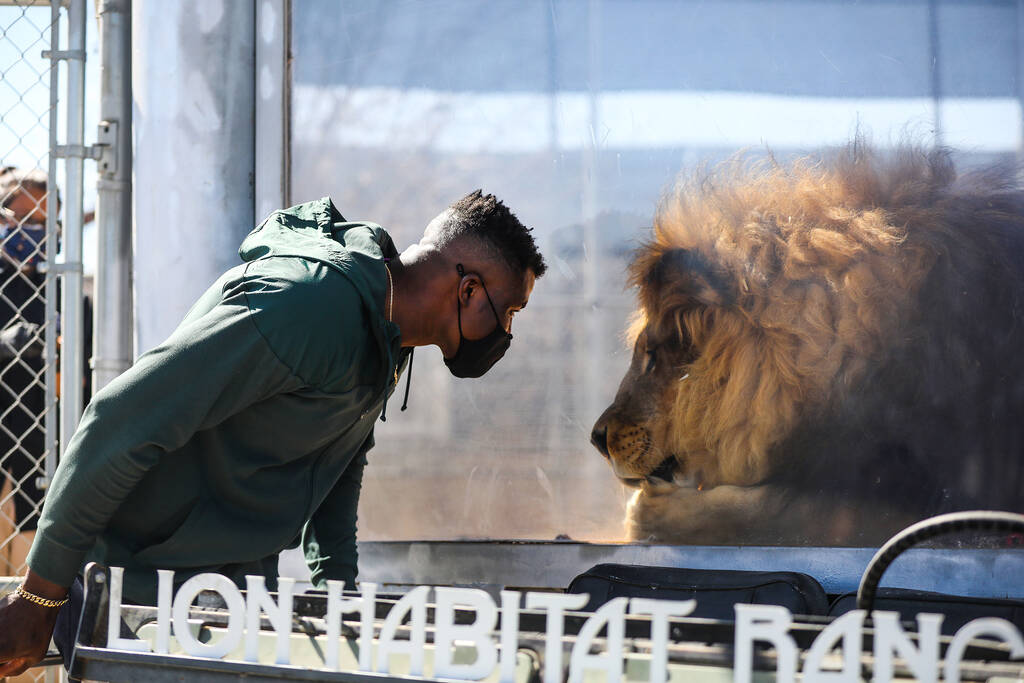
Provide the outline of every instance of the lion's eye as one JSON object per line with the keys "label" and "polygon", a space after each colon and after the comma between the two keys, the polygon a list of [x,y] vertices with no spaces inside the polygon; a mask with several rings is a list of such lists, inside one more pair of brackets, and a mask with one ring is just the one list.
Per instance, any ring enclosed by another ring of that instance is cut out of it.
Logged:
{"label": "lion's eye", "polygon": [[645,352],[642,369],[642,374],[646,374],[654,369],[656,361],[655,350],[651,349]]}

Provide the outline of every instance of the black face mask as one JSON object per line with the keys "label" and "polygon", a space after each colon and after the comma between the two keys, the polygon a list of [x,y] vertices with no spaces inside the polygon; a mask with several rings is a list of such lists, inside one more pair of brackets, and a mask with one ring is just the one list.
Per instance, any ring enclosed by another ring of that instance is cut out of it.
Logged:
{"label": "black face mask", "polygon": [[[512,335],[504,330],[495,308],[481,279],[481,284],[496,320],[496,328],[490,333],[480,340],[469,340],[464,337],[461,328],[461,303],[457,294],[457,310],[460,339],[459,346],[453,358],[443,360],[452,374],[460,378],[476,378],[482,376],[505,354],[511,343]],[[461,278],[466,274],[462,265],[457,263],[457,271]]]}

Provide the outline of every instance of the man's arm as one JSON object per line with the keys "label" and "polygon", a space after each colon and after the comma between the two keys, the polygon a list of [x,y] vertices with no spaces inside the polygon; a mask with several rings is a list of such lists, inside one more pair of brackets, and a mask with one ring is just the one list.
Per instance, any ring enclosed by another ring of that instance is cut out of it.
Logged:
{"label": "man's arm", "polygon": [[372,433],[365,448],[354,457],[327,497],[303,528],[302,543],[313,586],[326,589],[326,579],[343,580],[348,588],[353,588],[358,570],[358,555],[356,540],[357,511],[363,471],[367,462],[365,453],[374,445]]}
{"label": "man's arm", "polygon": [[[198,431],[213,426],[251,404],[273,394],[300,388],[303,383],[277,358],[251,319],[245,292],[240,289],[203,315],[191,317],[161,346],[141,357],[136,364],[98,393],[88,407],[49,488],[36,537],[28,558],[29,570],[24,589],[44,598],[62,599],[88,552],[123,500],[164,454],[181,446]],[[58,610],[44,607],[14,594],[0,600],[0,676],[19,673],[45,655]]]}
{"label": "man's arm", "polygon": [[84,557],[121,503],[161,457],[185,444],[196,432],[216,425],[251,404],[275,394],[299,388],[302,384],[274,354],[252,321],[243,296],[241,301],[229,300],[179,328],[166,343],[141,357],[138,362],[97,394],[84,415],[49,488],[28,563],[34,573],[60,586],[69,586],[81,567]]}

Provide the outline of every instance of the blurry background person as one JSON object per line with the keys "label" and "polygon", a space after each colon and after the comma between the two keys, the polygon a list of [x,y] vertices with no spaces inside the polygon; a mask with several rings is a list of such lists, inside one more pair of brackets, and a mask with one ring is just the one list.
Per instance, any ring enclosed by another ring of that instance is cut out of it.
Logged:
{"label": "blurry background person", "polygon": [[39,170],[22,171],[14,167],[5,167],[0,170],[0,292],[0,448],[0,468],[4,475],[0,513],[0,573],[15,574],[21,569],[35,533],[43,492],[37,482],[44,474],[43,464],[45,449],[43,422],[45,399],[43,376],[42,338],[45,319],[44,278],[37,265],[46,259],[45,228],[48,202],[47,175]]}

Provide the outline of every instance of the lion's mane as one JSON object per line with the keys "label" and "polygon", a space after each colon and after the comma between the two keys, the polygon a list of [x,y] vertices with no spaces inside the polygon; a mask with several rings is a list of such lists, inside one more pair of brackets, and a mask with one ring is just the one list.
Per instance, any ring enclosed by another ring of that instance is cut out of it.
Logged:
{"label": "lion's mane", "polygon": [[[714,453],[728,483],[751,484],[777,479],[820,492],[853,486],[872,495],[903,496],[909,506],[936,510],[974,505],[1020,507],[1024,445],[1024,319],[1024,198],[1015,167],[1003,166],[958,176],[949,153],[908,146],[882,153],[858,141],[834,154],[789,164],[735,159],[683,180],[661,201],[651,239],[639,249],[629,271],[641,301],[633,334],[650,325],[690,341],[698,351],[672,403],[669,439],[679,453]],[[671,286],[652,287],[673,253],[687,253],[691,267],[676,269]]]}

